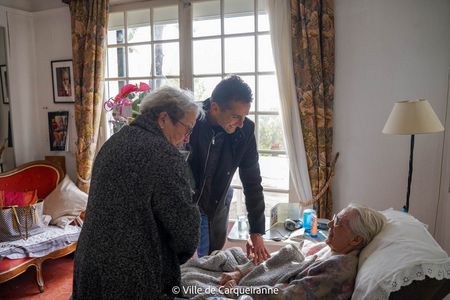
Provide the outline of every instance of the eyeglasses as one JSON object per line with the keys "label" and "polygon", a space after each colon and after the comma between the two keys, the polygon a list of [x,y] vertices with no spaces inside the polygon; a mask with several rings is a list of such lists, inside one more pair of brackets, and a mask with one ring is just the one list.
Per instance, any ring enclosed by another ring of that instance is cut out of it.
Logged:
{"label": "eyeglasses", "polygon": [[191,127],[185,124],[181,121],[179,121],[177,122],[184,126],[187,131],[185,135],[187,137],[188,137],[192,134],[193,130],[193,127]]}

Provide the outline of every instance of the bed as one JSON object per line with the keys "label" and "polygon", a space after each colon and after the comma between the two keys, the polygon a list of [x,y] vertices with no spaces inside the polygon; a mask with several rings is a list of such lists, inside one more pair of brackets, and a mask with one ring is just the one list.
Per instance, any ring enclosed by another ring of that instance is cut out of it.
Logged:
{"label": "bed", "polygon": [[[381,212],[387,217],[388,221],[384,228],[364,250],[360,252],[358,267],[358,271],[351,300],[371,299],[442,299],[450,293],[450,258],[442,249],[429,233],[426,226],[409,214],[391,209]],[[232,253],[236,251],[230,248],[226,258],[218,263],[222,267],[230,269],[229,264],[243,259],[240,253]],[[204,282],[208,282],[208,276],[216,276],[217,274],[206,272]],[[189,277],[182,278],[182,282],[188,282]],[[205,290],[206,285],[201,285],[201,290]],[[212,299],[225,299],[216,296]],[[195,292],[190,291],[191,298]],[[244,299],[252,299],[249,297],[240,297]]]}

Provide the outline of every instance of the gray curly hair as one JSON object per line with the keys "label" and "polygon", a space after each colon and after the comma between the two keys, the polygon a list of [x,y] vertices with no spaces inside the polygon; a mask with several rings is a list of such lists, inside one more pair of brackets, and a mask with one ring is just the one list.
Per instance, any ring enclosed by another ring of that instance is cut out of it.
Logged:
{"label": "gray curly hair", "polygon": [[197,104],[194,101],[193,95],[191,91],[168,86],[164,86],[156,90],[145,96],[141,103],[140,108],[141,114],[150,116],[152,120],[156,120],[161,112],[167,112],[172,122],[177,122],[184,118],[185,114],[189,112],[194,112],[197,117],[204,116],[204,110]]}
{"label": "gray curly hair", "polygon": [[352,213],[352,217],[349,218],[348,224],[351,231],[355,234],[359,236],[363,239],[362,248],[369,244],[376,235],[381,231],[383,227],[386,222],[386,217],[379,212],[373,209],[356,204],[350,203],[344,210]]}

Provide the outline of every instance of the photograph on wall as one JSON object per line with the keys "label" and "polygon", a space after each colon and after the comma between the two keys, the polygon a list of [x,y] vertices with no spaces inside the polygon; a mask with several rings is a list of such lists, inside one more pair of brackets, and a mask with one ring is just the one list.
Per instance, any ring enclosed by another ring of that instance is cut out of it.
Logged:
{"label": "photograph on wall", "polygon": [[50,151],[68,151],[68,129],[69,111],[59,111],[57,112],[48,112],[49,133],[50,147]]}
{"label": "photograph on wall", "polygon": [[9,94],[8,83],[7,66],[5,65],[0,65],[0,78],[1,94],[2,100],[4,104],[8,104],[9,102]]}
{"label": "photograph on wall", "polygon": [[52,61],[51,64],[52,74],[53,94],[55,103],[75,103],[74,92],[73,67],[72,60],[61,60],[59,61]]}

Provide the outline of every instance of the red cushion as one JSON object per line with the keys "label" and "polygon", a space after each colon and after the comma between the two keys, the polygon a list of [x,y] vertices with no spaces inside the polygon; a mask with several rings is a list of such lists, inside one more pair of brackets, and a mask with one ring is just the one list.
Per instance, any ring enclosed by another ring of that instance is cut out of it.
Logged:
{"label": "red cushion", "polygon": [[28,206],[34,204],[38,201],[37,192],[36,190],[32,191],[25,192],[9,191],[0,191],[0,204],[2,204],[2,206],[12,206],[16,205],[21,207],[24,206]]}
{"label": "red cushion", "polygon": [[7,191],[32,191],[37,190],[37,195],[39,199],[44,199],[57,185],[60,178],[58,171],[52,166],[41,164],[36,164],[17,171],[0,174],[0,190]]}

